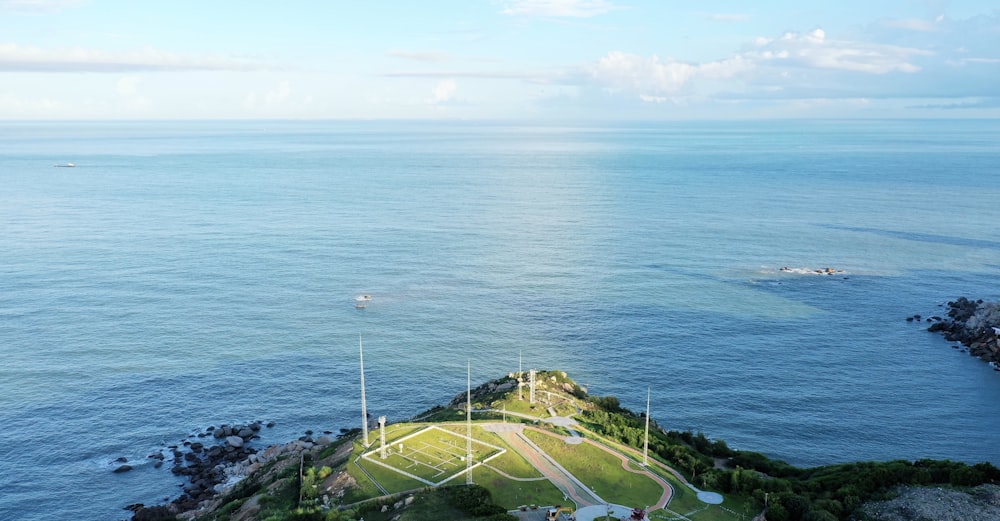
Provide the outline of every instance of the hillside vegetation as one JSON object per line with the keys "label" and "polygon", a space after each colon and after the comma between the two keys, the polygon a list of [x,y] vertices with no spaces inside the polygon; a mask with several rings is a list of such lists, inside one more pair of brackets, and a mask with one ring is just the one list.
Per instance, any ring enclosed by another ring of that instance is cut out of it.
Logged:
{"label": "hillside vegetation", "polygon": [[[196,510],[179,514],[164,506],[140,509],[134,519],[185,519],[189,521],[357,521],[416,521],[436,519],[496,521],[515,519],[506,510],[557,503],[563,495],[516,453],[509,450],[472,473],[479,485],[465,486],[464,478],[452,480],[453,485],[432,488],[391,470],[364,461],[357,430],[343,431],[338,440],[285,456],[261,466],[231,489]],[[756,452],[732,450],[722,440],[713,440],[700,433],[666,430],[651,420],[649,456],[675,469],[679,475],[700,489],[722,492],[730,509],[700,509],[692,493],[673,475],[675,494],[668,508],[678,501],[694,521],[727,521],[755,515],[766,508],[768,521],[825,521],[874,518],[865,503],[891,500],[904,485],[946,487],[960,492],[978,485],[1000,483],[1000,470],[988,463],[969,465],[957,462],[928,460],[851,463],[800,469]],[[506,444],[478,424],[482,422],[527,422],[555,433],[566,433],[565,429],[544,423],[551,414],[574,417],[582,434],[610,447],[624,445],[633,458],[642,451],[646,418],[623,407],[615,397],[593,397],[561,372],[540,372],[537,377],[539,393],[545,392],[545,401],[530,405],[525,392],[520,398],[513,375],[483,384],[472,393],[477,425],[472,437],[505,449]],[[448,405],[436,407],[416,416],[415,420],[386,428],[390,445],[433,423],[448,429],[450,422],[456,433],[464,432],[465,392]],[[628,485],[637,501],[656,496],[644,476],[636,475],[636,482]],[[568,462],[565,466],[588,474],[611,465]]]}

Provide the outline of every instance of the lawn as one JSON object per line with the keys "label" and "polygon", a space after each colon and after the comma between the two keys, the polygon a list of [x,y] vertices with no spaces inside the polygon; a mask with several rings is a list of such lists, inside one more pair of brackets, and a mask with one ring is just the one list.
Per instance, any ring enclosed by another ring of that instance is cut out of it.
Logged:
{"label": "lawn", "polygon": [[438,521],[442,519],[449,519],[456,520],[466,518],[461,511],[450,505],[446,499],[439,494],[429,492],[415,496],[413,504],[402,510],[396,510],[390,507],[388,511],[383,513],[378,509],[364,513],[364,519],[368,521],[389,521],[398,517],[399,521]]}
{"label": "lawn", "polygon": [[645,507],[657,503],[662,493],[662,487],[648,476],[632,473],[625,470],[619,458],[601,449],[586,443],[573,445],[565,443],[562,439],[536,431],[526,430],[525,435],[534,442],[581,482],[589,487],[604,500],[620,505]]}
{"label": "lawn", "polygon": [[517,400],[515,394],[515,398],[496,402],[490,405],[495,409],[501,410],[505,408],[509,412],[513,412],[530,415],[536,417],[545,417],[549,416],[546,410],[547,408],[543,403],[537,403],[533,405],[528,402],[528,393],[526,389],[524,392],[524,400]]}
{"label": "lawn", "polygon": [[531,478],[542,477],[542,473],[533,466],[518,453],[514,450],[500,437],[492,433],[484,433],[485,440],[490,443],[505,448],[506,452],[496,457],[488,462],[489,466],[494,467],[506,474],[518,478]]}
{"label": "lawn", "polygon": [[563,493],[548,480],[526,481],[516,481],[506,478],[487,468],[479,467],[473,470],[473,479],[475,483],[489,490],[495,503],[509,509],[514,509],[522,505],[539,505],[548,506],[566,503]]}

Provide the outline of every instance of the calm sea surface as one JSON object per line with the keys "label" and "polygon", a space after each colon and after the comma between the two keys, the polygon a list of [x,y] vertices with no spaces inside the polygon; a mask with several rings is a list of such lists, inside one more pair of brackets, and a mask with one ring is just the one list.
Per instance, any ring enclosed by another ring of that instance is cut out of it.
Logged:
{"label": "calm sea surface", "polygon": [[[653,417],[667,428],[693,430],[800,465],[926,457],[1000,464],[1000,374],[903,318],[944,312],[938,305],[959,296],[1000,300],[1000,121],[810,122],[797,121],[560,127],[459,123],[0,123],[0,519],[124,520],[126,504],[174,498],[179,483],[166,466],[155,470],[146,456],[211,425],[255,420],[276,421],[261,443],[281,443],[312,430],[333,430],[358,424],[357,342],[364,335],[370,412],[399,421],[464,389],[466,361],[480,382],[516,370],[520,352],[526,368],[563,369],[597,395],[617,395],[627,408],[642,409],[651,385]],[[782,272],[784,267],[844,269],[834,277]],[[113,475],[118,457],[127,457],[137,470]],[[366,310],[354,309],[355,295],[374,296]]]}

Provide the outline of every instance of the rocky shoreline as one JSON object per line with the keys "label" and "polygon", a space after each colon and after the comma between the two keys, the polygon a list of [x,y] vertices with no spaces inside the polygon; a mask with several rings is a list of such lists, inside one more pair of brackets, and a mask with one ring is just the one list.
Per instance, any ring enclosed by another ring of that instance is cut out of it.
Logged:
{"label": "rocky shoreline", "polygon": [[[1000,371],[1000,302],[985,302],[981,299],[973,301],[965,297],[961,297],[953,301],[947,302],[947,318],[933,316],[923,319],[932,323],[927,331],[940,333],[949,341],[958,343],[971,354],[990,364],[996,370]],[[907,321],[922,321],[921,315],[912,315]]]}
{"label": "rocky shoreline", "polygon": [[[198,511],[230,489],[243,478],[257,471],[265,464],[281,456],[311,449],[318,445],[326,445],[336,440],[329,431],[313,439],[313,431],[308,431],[299,439],[285,444],[273,445],[261,450],[253,446],[263,428],[274,427],[274,422],[256,421],[248,424],[212,426],[197,434],[191,435],[181,443],[167,446],[165,452],[172,456],[172,474],[179,476],[188,476],[188,481],[179,497],[165,504],[150,506],[136,503],[123,508],[134,512],[133,521],[171,519],[180,514]],[[158,468],[169,458],[162,451],[148,455],[149,459],[155,460],[154,466]],[[112,471],[117,473],[126,472],[133,468],[120,458],[123,464]]]}

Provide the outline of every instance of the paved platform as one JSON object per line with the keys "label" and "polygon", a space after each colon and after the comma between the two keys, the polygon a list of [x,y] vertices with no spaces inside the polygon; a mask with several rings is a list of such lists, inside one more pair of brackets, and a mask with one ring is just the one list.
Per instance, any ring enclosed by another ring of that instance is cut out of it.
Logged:
{"label": "paved platform", "polygon": [[[594,519],[608,515],[609,506],[612,512],[611,514],[615,519],[628,518],[632,515],[632,508],[619,505],[595,505],[582,508],[575,512],[576,521],[593,521]],[[646,520],[650,519],[646,515]]]}
{"label": "paved platform", "polygon": [[719,494],[714,492],[704,491],[699,491],[697,494],[698,499],[703,502],[712,505],[716,505],[721,504],[724,500],[723,496]]}

